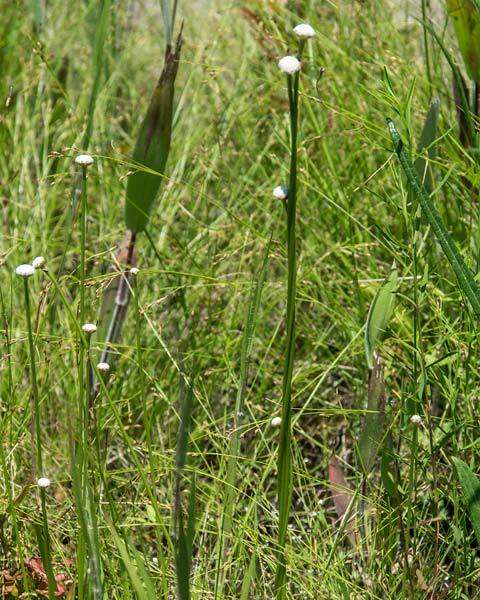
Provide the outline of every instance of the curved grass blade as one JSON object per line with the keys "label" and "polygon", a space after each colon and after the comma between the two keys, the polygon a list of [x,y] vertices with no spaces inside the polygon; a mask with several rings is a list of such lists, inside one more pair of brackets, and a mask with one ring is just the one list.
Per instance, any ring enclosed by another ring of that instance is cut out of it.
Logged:
{"label": "curved grass blade", "polygon": [[126,194],[125,215],[125,222],[128,229],[136,233],[144,230],[148,224],[151,211],[164,175],[165,168],[170,148],[173,116],[173,105],[175,81],[178,69],[183,34],[179,33],[174,50],[169,44],[166,49],[163,70],[150,102],[145,118],[141,126],[133,154],[133,160],[140,167],[128,179]]}
{"label": "curved grass blade", "polygon": [[215,599],[219,589],[222,597],[226,571],[224,567],[224,540],[229,538],[232,531],[233,515],[236,504],[236,486],[237,472],[240,450],[240,440],[243,429],[242,419],[247,388],[247,383],[252,343],[256,327],[263,288],[266,276],[272,237],[270,237],[264,255],[259,275],[253,279],[245,328],[243,334],[240,361],[240,369],[239,382],[235,406],[235,413],[233,419],[233,431],[229,445],[224,503],[224,510],[222,518],[222,527],[220,539],[218,546],[217,571],[215,591]]}
{"label": "curved grass blade", "polygon": [[132,586],[135,591],[136,598],[140,600],[153,600],[157,597],[153,582],[145,567],[143,559],[138,551],[134,548],[132,544],[127,545],[123,539],[118,534],[113,525],[110,525],[110,531],[114,542],[119,552],[121,558],[126,570]]}
{"label": "curved grass blade", "polygon": [[87,115],[87,122],[86,127],[82,141],[82,148],[87,151],[93,128],[94,114],[101,81],[105,42],[108,28],[108,18],[110,11],[111,0],[101,0],[100,4],[95,36],[93,52],[93,58],[94,80],[89,99]]}
{"label": "curved grass blade", "polygon": [[173,533],[175,541],[175,560],[178,600],[189,600],[191,596],[190,591],[190,575],[192,559],[192,551],[195,526],[195,501],[196,491],[195,479],[193,475],[190,490],[188,515],[186,525],[183,514],[181,497],[182,493],[181,489],[184,478],[184,472],[187,461],[189,436],[194,396],[193,384],[189,382],[187,391],[182,377],[180,392],[180,420],[177,438],[175,476],[174,511]]}
{"label": "curved grass blade", "polygon": [[478,6],[474,0],[446,0],[447,11],[453,23],[459,46],[467,72],[470,78],[476,82],[480,81],[480,15],[478,11]]}
{"label": "curved grass blade", "polygon": [[462,75],[453,58],[440,37],[429,23],[425,22],[425,27],[433,37],[446,59],[452,72],[455,88],[458,92],[459,96],[459,102],[457,102],[458,110],[462,113],[465,126],[468,130],[468,138],[472,146],[476,137],[476,132],[470,108],[467,89]]}
{"label": "curved grass blade", "polygon": [[480,479],[476,476],[465,462],[458,458],[454,457],[452,459],[455,466],[460,484],[462,488],[463,495],[463,499],[469,514],[478,543],[480,543]]}
{"label": "curved grass blade", "polygon": [[384,426],[386,397],[385,392],[385,384],[383,374],[383,370],[379,359],[377,357],[369,378],[367,412],[365,416],[364,426],[359,440],[358,447],[361,465],[364,472],[367,476],[372,467],[377,454],[385,436]]}
{"label": "curved grass blade", "polygon": [[476,316],[480,319],[480,291],[470,270],[465,263],[454,242],[443,222],[440,215],[420,181],[416,172],[404,148],[403,142],[393,122],[388,118],[388,126],[394,147],[409,184],[419,200],[422,210],[434,233],[446,257],[455,273],[460,288],[467,298]]}
{"label": "curved grass blade", "polygon": [[436,154],[435,142],[437,137],[437,128],[439,112],[440,102],[438,98],[434,98],[431,103],[426,118],[420,139],[417,149],[418,157],[415,161],[414,166],[420,181],[422,181],[428,193],[431,193],[433,187],[431,169],[426,158],[422,153],[426,150],[429,160],[434,159]]}
{"label": "curved grass blade", "polygon": [[374,362],[373,358],[376,345],[384,332],[393,311],[395,296],[398,284],[398,270],[394,267],[384,281],[382,285],[379,289],[372,303],[368,314],[365,332],[365,347],[367,362],[370,369],[374,367]]}

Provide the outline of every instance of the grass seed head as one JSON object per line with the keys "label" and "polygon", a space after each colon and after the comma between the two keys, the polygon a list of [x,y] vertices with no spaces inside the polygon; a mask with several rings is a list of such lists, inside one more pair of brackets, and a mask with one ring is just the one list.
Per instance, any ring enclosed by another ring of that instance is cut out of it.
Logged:
{"label": "grass seed head", "polygon": [[282,71],[288,75],[292,75],[301,69],[301,62],[294,56],[285,56],[279,60],[278,65],[281,71]]}
{"label": "grass seed head", "polygon": [[30,264],[22,264],[18,266],[17,266],[15,270],[16,275],[26,278],[31,276],[34,274],[35,270],[34,266]]}

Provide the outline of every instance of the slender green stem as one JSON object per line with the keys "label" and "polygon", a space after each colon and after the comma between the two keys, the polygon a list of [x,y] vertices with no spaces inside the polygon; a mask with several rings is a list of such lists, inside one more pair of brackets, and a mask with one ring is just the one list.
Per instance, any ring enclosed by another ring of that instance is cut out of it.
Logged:
{"label": "slender green stem", "polygon": [[[80,229],[80,264],[79,287],[79,304],[78,317],[80,325],[85,323],[85,291],[86,269],[86,231],[87,209],[87,167],[82,167],[82,180],[79,221]],[[81,456],[85,456],[85,449],[84,440],[86,423],[85,412],[86,414],[85,389],[85,349],[84,344],[79,343],[78,348],[78,403],[77,442],[81,448]],[[81,469],[83,473],[83,467]]]}
{"label": "slender green stem", "polygon": [[31,432],[32,436],[32,446],[36,451],[33,469],[34,473],[40,476],[43,474],[43,463],[40,420],[40,409],[36,367],[35,352],[31,320],[30,295],[29,291],[28,278],[24,277],[24,287],[25,309],[26,314],[30,360],[30,370],[32,397],[33,401],[32,420]]}
{"label": "slender green stem", "polygon": [[287,76],[289,97],[291,138],[290,169],[287,206],[287,251],[288,269],[287,292],[287,320],[286,349],[282,397],[282,419],[278,457],[278,488],[279,518],[277,568],[275,580],[275,590],[277,599],[281,600],[286,597],[286,554],[285,550],[287,531],[291,500],[291,460],[291,410],[292,380],[295,351],[295,316],[296,274],[296,197],[297,175],[297,144],[298,122],[298,94],[299,76],[298,72],[293,76]]}
{"label": "slender green stem", "polygon": [[42,515],[43,535],[43,542],[42,557],[47,578],[48,592],[49,600],[55,600],[57,588],[54,575],[52,561],[50,533],[49,532],[48,519],[46,501],[46,492],[45,488],[41,488],[40,491],[41,511]]}

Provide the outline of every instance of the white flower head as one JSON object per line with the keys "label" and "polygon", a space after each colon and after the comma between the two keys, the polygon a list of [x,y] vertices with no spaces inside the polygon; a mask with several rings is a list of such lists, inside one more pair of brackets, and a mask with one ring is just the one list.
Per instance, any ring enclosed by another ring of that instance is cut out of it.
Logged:
{"label": "white flower head", "polygon": [[139,273],[139,269],[137,267],[133,267],[129,269],[131,270],[129,271],[131,275],[135,276]]}
{"label": "white flower head", "polygon": [[273,191],[273,196],[278,199],[282,200],[286,199],[288,195],[288,191],[287,187],[280,185],[276,187],[275,187]]}
{"label": "white flower head", "polygon": [[417,414],[415,414],[410,417],[410,423],[415,426],[418,427],[419,427],[422,425],[423,421],[421,416]]}
{"label": "white flower head", "polygon": [[75,159],[75,163],[83,167],[87,167],[93,164],[94,161],[91,155],[87,154],[79,154]]}
{"label": "white flower head", "polygon": [[304,39],[308,39],[313,37],[317,34],[316,33],[312,26],[308,24],[304,23],[297,25],[293,30],[296,35],[300,38]]}
{"label": "white flower head", "polygon": [[42,477],[38,479],[37,482],[38,487],[42,488],[46,488],[50,486],[51,482],[49,478],[45,477]]}
{"label": "white flower head", "polygon": [[272,427],[276,428],[280,426],[282,421],[281,417],[279,416],[275,416],[277,417],[272,418],[270,423]]}
{"label": "white flower head", "polygon": [[38,256],[34,258],[32,262],[32,267],[33,265],[34,269],[38,269],[44,266],[45,262],[46,262],[44,257],[42,256]]}
{"label": "white flower head", "polygon": [[82,325],[82,329],[85,333],[89,334],[93,334],[97,329],[96,325],[92,323],[86,323]]}
{"label": "white flower head", "polygon": [[110,365],[106,362],[99,362],[97,365],[97,369],[100,371],[106,372],[109,371],[110,367]]}
{"label": "white flower head", "polygon": [[35,270],[34,266],[30,264],[22,264],[18,266],[17,266],[15,270],[16,275],[26,278],[31,276],[34,274]]}
{"label": "white flower head", "polygon": [[285,56],[279,60],[278,65],[281,71],[289,75],[293,74],[301,69],[301,62],[296,57],[292,56]]}

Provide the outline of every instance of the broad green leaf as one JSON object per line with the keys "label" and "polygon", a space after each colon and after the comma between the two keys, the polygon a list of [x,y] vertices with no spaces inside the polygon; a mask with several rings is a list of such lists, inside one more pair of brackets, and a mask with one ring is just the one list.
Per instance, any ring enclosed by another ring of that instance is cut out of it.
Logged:
{"label": "broad green leaf", "polygon": [[452,20],[457,38],[459,47],[462,54],[466,69],[470,78],[477,82],[480,82],[480,16],[475,0],[446,0],[447,10],[449,15]]}
{"label": "broad green leaf", "polygon": [[463,494],[463,500],[468,511],[475,533],[478,543],[480,543],[480,479],[476,476],[465,462],[458,458],[454,457],[452,460],[455,466]]}
{"label": "broad green leaf", "polygon": [[161,182],[165,175],[165,168],[170,148],[172,127],[175,80],[179,63],[182,40],[181,33],[177,39],[175,49],[168,45],[166,50],[163,70],[150,102],[145,118],[141,126],[133,154],[133,161],[139,166],[128,178],[126,194],[125,215],[126,228],[136,233],[144,230],[148,224],[152,208],[158,193]]}
{"label": "broad green leaf", "polygon": [[393,311],[395,297],[398,281],[398,270],[394,267],[379,289],[372,303],[368,314],[365,332],[365,345],[366,357],[369,368],[372,369],[374,365],[373,355],[377,344],[384,332]]}
{"label": "broad green leaf", "polygon": [[373,462],[381,444],[385,434],[384,430],[385,410],[385,388],[382,368],[378,357],[370,374],[368,390],[368,396],[367,411],[364,422],[364,427],[359,440],[359,452],[361,465],[365,473],[368,474],[373,465]]}
{"label": "broad green leaf", "polygon": [[414,164],[418,177],[424,184],[427,191],[431,194],[432,188],[432,180],[431,169],[423,153],[426,149],[428,155],[428,159],[432,160],[436,154],[435,142],[437,137],[437,128],[440,102],[438,98],[434,98],[431,103],[427,115],[418,146],[417,151],[419,155]]}
{"label": "broad green leaf", "polygon": [[460,288],[469,301],[476,316],[480,318],[480,291],[471,271],[467,266],[456,245],[445,226],[440,215],[425,188],[421,183],[413,166],[404,148],[403,142],[393,122],[388,120],[388,126],[394,147],[409,184],[417,196],[426,219],[430,225],[443,251],[454,271]]}

